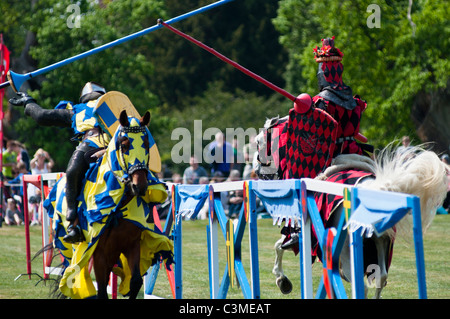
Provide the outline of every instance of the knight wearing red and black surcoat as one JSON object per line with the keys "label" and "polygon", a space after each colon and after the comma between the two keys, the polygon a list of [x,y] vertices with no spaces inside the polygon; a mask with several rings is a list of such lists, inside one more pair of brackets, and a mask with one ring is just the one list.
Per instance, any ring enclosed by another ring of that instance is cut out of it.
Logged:
{"label": "knight wearing red and black surcoat", "polygon": [[357,95],[353,96],[352,89],[343,83],[342,76],[344,68],[341,62],[344,54],[334,46],[334,36],[331,38],[322,39],[322,48],[316,47],[314,50],[315,60],[319,63],[318,68],[317,76],[320,93],[313,97],[313,102],[317,108],[323,109],[337,121],[338,127],[336,146],[333,157],[335,157],[340,154],[357,154],[361,155],[374,151],[370,145],[357,143],[354,138],[359,132],[361,116],[368,104]]}
{"label": "knight wearing red and black surcoat", "polygon": [[[344,68],[341,62],[344,54],[334,46],[334,36],[331,38],[322,39],[322,48],[317,47],[313,50],[315,60],[319,63],[318,68],[317,76],[320,93],[313,97],[312,100],[315,108],[322,109],[334,118],[337,123],[337,131],[334,151],[331,158],[334,158],[342,154],[352,154],[365,155],[369,156],[373,151],[373,145],[358,143],[355,139],[359,132],[361,117],[368,104],[357,95],[353,95],[352,89],[343,82],[342,77]],[[341,200],[342,196],[337,196],[321,193],[316,194],[316,200],[318,207],[323,219],[326,221],[331,213]],[[334,182],[346,184],[352,184],[364,177],[371,175],[371,173],[355,170],[349,170],[343,174],[339,173],[332,177]],[[297,254],[298,250],[298,229],[284,228],[281,233],[287,236],[282,246],[283,249],[293,249]],[[317,241],[313,235],[313,255],[317,255]]]}

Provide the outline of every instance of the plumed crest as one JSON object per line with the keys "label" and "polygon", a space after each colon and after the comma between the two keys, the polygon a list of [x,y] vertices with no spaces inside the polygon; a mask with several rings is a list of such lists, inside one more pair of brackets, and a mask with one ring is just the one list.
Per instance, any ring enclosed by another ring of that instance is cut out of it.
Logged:
{"label": "plumed crest", "polygon": [[337,61],[342,61],[343,54],[339,49],[335,47],[334,42],[335,36],[330,37],[332,38],[328,38],[322,39],[322,47],[320,48],[317,46],[313,49],[314,55],[316,62]]}

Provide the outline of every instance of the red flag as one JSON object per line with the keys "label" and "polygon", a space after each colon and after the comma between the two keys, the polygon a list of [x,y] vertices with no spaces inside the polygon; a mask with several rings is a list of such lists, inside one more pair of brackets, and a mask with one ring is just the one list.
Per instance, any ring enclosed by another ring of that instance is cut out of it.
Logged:
{"label": "red flag", "polygon": [[4,43],[3,42],[3,38],[1,34],[0,49],[0,55],[1,59],[0,64],[0,76],[1,82],[5,82],[6,80],[6,75],[9,70],[10,58],[10,53],[8,49]]}
{"label": "red flag", "polygon": [[[3,42],[3,36],[4,35],[0,34],[0,83],[5,82],[7,77],[7,72],[9,71],[10,57],[10,52],[6,46]],[[2,171],[3,165],[3,119],[4,115],[3,110],[3,105],[4,89],[0,89],[0,172]],[[3,174],[1,174],[0,181],[0,214],[3,210]]]}

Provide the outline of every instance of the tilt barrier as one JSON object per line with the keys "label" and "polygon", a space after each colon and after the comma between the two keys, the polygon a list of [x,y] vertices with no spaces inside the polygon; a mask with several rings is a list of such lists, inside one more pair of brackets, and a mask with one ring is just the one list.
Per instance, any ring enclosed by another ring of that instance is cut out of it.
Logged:
{"label": "tilt barrier", "polygon": [[[347,298],[339,271],[339,256],[344,244],[346,236],[350,235],[350,245],[352,277],[352,298],[364,298],[364,278],[362,241],[364,234],[380,234],[393,226],[409,212],[413,216],[413,231],[418,283],[418,298],[427,298],[425,268],[420,210],[420,200],[417,196],[390,192],[369,190],[336,183],[305,178],[276,181],[244,181],[219,183],[208,185],[171,185],[172,193],[172,205],[173,235],[175,250],[175,298],[182,298],[183,281],[182,240],[182,218],[194,219],[205,202],[209,200],[209,223],[207,233],[210,294],[211,299],[225,298],[235,275],[245,298],[258,300],[260,296],[256,203],[256,196],[260,199],[276,225],[300,223],[302,231],[299,241],[300,252],[299,256],[301,287],[301,298],[314,298],[311,263],[311,225],[314,227],[323,256],[323,275],[316,291],[315,298]],[[346,213],[342,215],[337,228],[325,229],[314,198],[316,192],[344,196],[344,206]],[[220,199],[220,192],[244,190],[244,204],[234,228],[227,218]],[[241,258],[241,244],[245,228],[248,224],[250,256],[250,281],[244,270]],[[219,227],[227,245],[227,265],[221,280],[218,267],[218,239]],[[155,275],[145,286],[154,285]],[[164,226],[166,232],[171,228],[171,221]]]}
{"label": "tilt barrier", "polygon": [[[169,236],[172,227],[175,263],[168,275],[173,297],[177,299],[183,298],[182,219],[194,219],[207,200],[209,201],[209,224],[206,230],[207,238],[210,291],[211,299],[226,298],[229,287],[236,276],[245,299],[261,299],[259,273],[256,198],[260,199],[276,225],[300,223],[302,231],[299,240],[299,255],[301,290],[301,298],[314,298],[311,263],[311,224],[314,228],[323,254],[323,275],[315,294],[315,298],[347,298],[339,272],[339,256],[347,235],[350,235],[350,243],[352,278],[352,298],[364,298],[364,280],[362,236],[373,233],[380,234],[394,225],[407,214],[411,212],[413,219],[413,233],[418,283],[418,298],[423,299],[427,298],[424,254],[420,210],[420,199],[416,196],[398,193],[371,190],[306,178],[275,181],[244,181],[199,185],[168,184],[172,198],[172,206],[165,223],[163,232]],[[28,182],[42,189],[42,200],[49,194],[52,183],[61,177],[63,173],[50,173],[39,175],[24,175],[24,207],[27,265],[27,273],[19,275],[16,280],[23,275],[33,276],[31,268],[27,190]],[[342,215],[337,228],[325,229],[314,198],[316,192],[344,196],[344,207],[347,213]],[[244,204],[235,225],[227,219],[220,197],[221,192],[244,190]],[[242,263],[241,248],[243,235],[248,223],[250,262],[250,273],[248,278]],[[151,298],[160,267],[160,262],[149,269],[145,279],[145,298]],[[227,248],[227,264],[220,281],[218,243],[219,227],[225,240]],[[44,276],[41,280],[49,279],[49,274],[59,274],[59,269],[51,268],[52,252],[48,251],[43,257]],[[42,241],[44,246],[51,242],[51,221],[43,213]],[[118,279],[114,275],[111,279],[112,286],[110,290],[114,299]],[[153,214],[155,224],[161,229],[161,225],[156,209]]]}

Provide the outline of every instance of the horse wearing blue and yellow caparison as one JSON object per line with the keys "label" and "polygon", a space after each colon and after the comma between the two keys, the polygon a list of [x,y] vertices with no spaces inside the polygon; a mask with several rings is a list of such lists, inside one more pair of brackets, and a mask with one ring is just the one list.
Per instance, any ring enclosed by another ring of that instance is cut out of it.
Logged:
{"label": "horse wearing blue and yellow caparison", "polygon": [[107,286],[111,270],[122,278],[119,291],[123,295],[135,299],[143,283],[142,277],[150,267],[162,257],[168,266],[173,262],[173,243],[151,222],[146,219],[152,211],[152,204],[162,202],[168,197],[165,187],[148,168],[151,134],[147,127],[151,117],[148,112],[140,119],[128,117],[124,110],[120,115],[120,124],[104,153],[96,162],[92,163],[85,176],[83,190],[78,199],[80,203],[78,210],[79,218],[85,241],[74,245],[63,242],[62,238],[66,233],[67,222],[65,218],[66,207],[65,194],[65,177],[61,178],[53,188],[44,204],[50,217],[53,218],[54,246],[60,250],[64,258],[64,272],[59,285],[60,291],[66,296],[72,298],[93,298],[97,293],[89,272],[89,262],[92,256],[99,298],[107,298]]}

